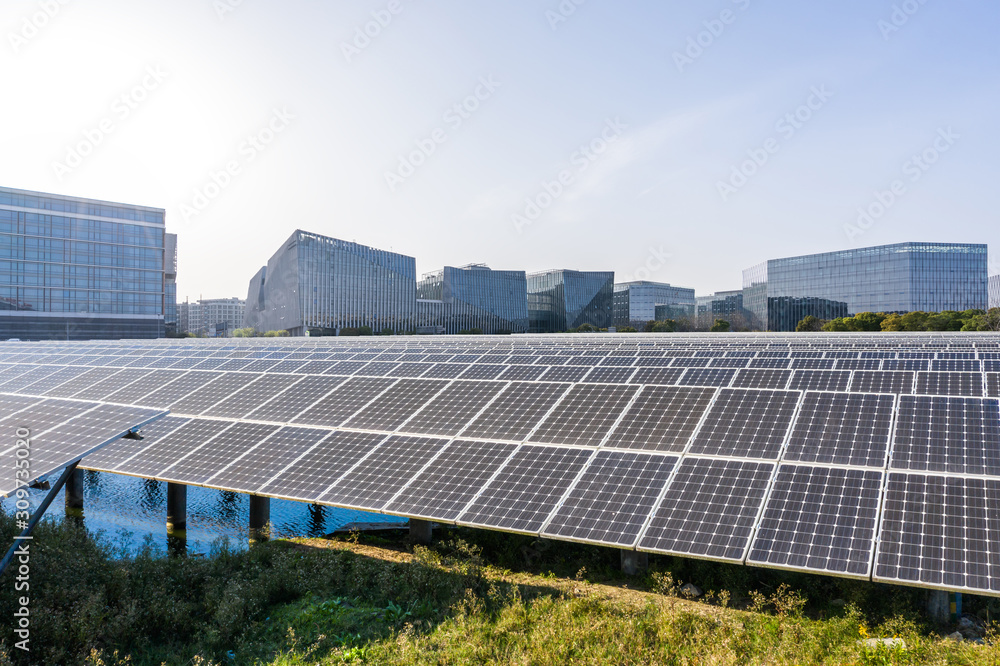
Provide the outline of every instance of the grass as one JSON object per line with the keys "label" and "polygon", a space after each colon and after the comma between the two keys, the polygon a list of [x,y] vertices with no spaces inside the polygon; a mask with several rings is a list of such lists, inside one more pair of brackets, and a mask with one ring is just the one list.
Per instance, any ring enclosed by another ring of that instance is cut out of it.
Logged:
{"label": "grass", "polygon": [[[472,530],[441,530],[432,548],[410,547],[402,536],[355,536],[346,539],[275,541],[239,553],[220,546],[208,557],[168,557],[150,548],[131,554],[69,522],[39,526],[31,562],[31,653],[13,649],[9,628],[0,635],[0,664],[84,664],[107,666],[269,664],[275,666],[354,663],[391,664],[949,664],[1000,665],[1000,642],[980,644],[943,640],[921,620],[922,591],[671,558],[652,558],[648,576],[627,579],[620,573],[617,551]],[[0,585],[0,617],[12,618],[15,596],[9,571]],[[859,642],[866,637],[902,637],[907,647],[866,649]],[[686,599],[679,591],[683,581],[692,581],[709,592],[699,600]],[[967,594],[966,605],[986,616],[999,608]],[[14,532],[11,518],[0,515],[0,535],[7,544]]]}

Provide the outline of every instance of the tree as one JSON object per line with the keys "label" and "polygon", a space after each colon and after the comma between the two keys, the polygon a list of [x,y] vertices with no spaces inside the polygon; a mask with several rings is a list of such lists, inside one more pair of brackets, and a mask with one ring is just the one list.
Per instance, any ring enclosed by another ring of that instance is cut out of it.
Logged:
{"label": "tree", "polygon": [[256,333],[254,328],[250,327],[245,327],[243,328],[235,329],[232,333],[232,337],[244,338],[255,337]]}
{"label": "tree", "polygon": [[847,318],[836,318],[826,322],[822,327],[822,331],[827,332],[848,332],[852,330],[847,322]]}
{"label": "tree", "polygon": [[851,330],[863,332],[868,332],[881,331],[881,325],[886,316],[884,313],[862,312],[847,320],[846,323]]}
{"label": "tree", "polygon": [[970,330],[994,332],[1000,332],[1000,308],[995,307],[973,317],[967,325],[975,326],[975,328],[966,329],[964,326],[962,330]]}
{"label": "tree", "polygon": [[637,331],[638,330],[633,327],[627,326],[616,329],[618,333],[636,333]]}
{"label": "tree", "polygon": [[289,337],[290,333],[286,330],[274,330],[265,332],[263,337]]}
{"label": "tree", "polygon": [[729,332],[731,328],[731,323],[725,320],[717,318],[711,328],[709,332]]}
{"label": "tree", "polygon": [[671,319],[661,321],[654,321],[648,322],[645,328],[645,332],[662,333],[672,333],[677,331],[677,322]]}
{"label": "tree", "polygon": [[574,329],[570,332],[583,333],[599,332],[599,329],[595,326],[589,323],[585,323]]}
{"label": "tree", "polygon": [[798,332],[818,332],[822,330],[823,321],[812,315],[807,315],[797,324],[795,331]]}
{"label": "tree", "polygon": [[886,316],[881,325],[881,330],[888,332],[899,332],[905,330],[903,323],[902,317],[898,314],[893,313]]}

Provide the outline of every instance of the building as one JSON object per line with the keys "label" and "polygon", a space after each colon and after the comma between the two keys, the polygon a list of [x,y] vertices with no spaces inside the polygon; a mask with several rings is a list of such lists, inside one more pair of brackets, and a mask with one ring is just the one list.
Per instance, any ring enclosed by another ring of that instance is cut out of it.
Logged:
{"label": "building", "polygon": [[825,320],[865,312],[903,313],[913,311],[933,312],[986,307],[987,299],[987,245],[973,244],[926,243],[907,242],[898,244],[771,260],[744,271],[743,302],[753,318],[755,327],[772,331],[793,331],[800,320],[809,314]]}
{"label": "building", "polygon": [[344,328],[370,327],[376,333],[387,329],[399,333],[413,331],[416,311],[416,271],[415,258],[303,231],[297,229],[250,281],[244,323],[259,332],[286,330],[293,335],[334,335]]}
{"label": "building", "polygon": [[587,272],[567,270],[552,270],[527,275],[527,291],[529,326],[531,333],[561,332],[574,329],[584,324],[589,324],[599,328],[613,327],[613,306],[614,272]]}
{"label": "building", "polygon": [[177,235],[168,233],[165,235],[164,294],[164,323],[166,335],[175,335],[182,330],[179,327],[179,317],[176,288],[177,266]]}
{"label": "building", "polygon": [[110,339],[163,337],[167,302],[165,268],[170,258],[165,259],[165,211],[161,209],[0,187],[0,339]]}
{"label": "building", "polygon": [[223,337],[234,330],[243,326],[243,321],[246,309],[246,301],[234,297],[221,299],[201,299],[195,303],[184,302],[178,306],[181,329],[182,333],[190,333],[212,337]]}
{"label": "building", "polygon": [[[526,333],[528,329],[527,290],[526,275],[524,271],[505,271],[493,270],[481,263],[457,268],[447,266],[440,270],[424,275],[417,285],[417,295],[421,324],[418,328],[419,333],[424,326],[440,327],[444,333],[453,334],[478,328],[483,334]],[[425,322],[424,308],[429,313],[433,312],[433,306],[421,306],[419,301],[439,301],[444,304],[440,311],[440,320]]]}
{"label": "building", "polygon": [[693,318],[695,313],[695,294],[693,289],[673,286],[669,284],[646,281],[634,281],[614,285],[613,302],[613,318],[615,327],[633,327],[641,330],[646,323],[654,320],[661,321],[668,319]]}
{"label": "building", "polygon": [[1000,275],[989,277],[989,285],[988,289],[989,293],[989,308],[995,308],[1000,307]]}

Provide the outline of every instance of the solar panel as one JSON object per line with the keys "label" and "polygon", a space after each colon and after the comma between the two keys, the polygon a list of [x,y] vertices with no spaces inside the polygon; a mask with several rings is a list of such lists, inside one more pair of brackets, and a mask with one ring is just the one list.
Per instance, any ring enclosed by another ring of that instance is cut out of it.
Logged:
{"label": "solar panel", "polygon": [[991,397],[1000,397],[1000,373],[989,373],[987,376],[987,395]]}
{"label": "solar panel", "polygon": [[862,393],[892,393],[901,394],[912,393],[913,381],[913,373],[898,371],[856,371],[851,386],[851,391]]}
{"label": "solar panel", "polygon": [[572,387],[567,395],[551,412],[529,439],[536,442],[594,446],[598,445],[613,426],[624,408],[629,402],[638,389],[631,386],[579,384]]}
{"label": "solar panel", "polygon": [[203,412],[203,415],[210,416],[236,418],[244,418],[256,409],[279,395],[290,386],[303,379],[302,375],[278,374],[265,374],[256,381],[219,402]]}
{"label": "solar panel", "polygon": [[105,401],[126,404],[138,403],[142,397],[167,384],[183,376],[185,371],[175,370],[156,370],[129,384],[125,387],[108,395]]}
{"label": "solar panel", "polygon": [[1000,403],[995,399],[981,399],[953,397],[901,396],[890,466],[894,469],[937,471],[950,473],[1000,475]]}
{"label": "solar panel", "polygon": [[931,361],[931,366],[930,370],[935,371],[958,372],[981,372],[982,368],[979,360],[960,359],[939,359]]}
{"label": "solar panel", "polygon": [[383,434],[333,431],[330,436],[322,440],[299,457],[291,462],[260,488],[259,494],[312,502],[316,501],[332,484],[387,437]]}
{"label": "solar panel", "polygon": [[385,378],[353,378],[336,387],[332,392],[311,406],[308,410],[292,419],[292,423],[311,425],[338,426],[394,384],[396,380]]}
{"label": "solar panel", "polygon": [[39,395],[45,395],[46,392],[86,372],[86,368],[77,366],[68,366],[57,369],[58,370],[35,382],[23,386],[19,391],[26,394]]}
{"label": "solar panel", "polygon": [[678,460],[677,456],[664,456],[618,451],[599,451],[543,530],[543,535],[621,546],[634,545],[645,522]]}
{"label": "solar panel", "polygon": [[402,379],[366,406],[345,423],[343,427],[387,431],[395,430],[400,426],[422,406],[434,397],[448,384],[444,381],[437,381]]}
{"label": "solar panel", "polygon": [[765,566],[821,572],[867,579],[871,568],[882,484],[882,472],[805,466],[781,465],[778,471],[747,558],[747,562]]}
{"label": "solar panel", "polygon": [[736,389],[722,389],[716,399],[690,447],[690,453],[754,458],[777,459],[794,414],[800,396],[797,392]]}
{"label": "solar panel", "polygon": [[793,371],[780,369],[742,369],[738,374],[732,384],[733,387],[740,388],[784,389],[788,383]]}
{"label": "solar panel", "polygon": [[789,390],[816,391],[847,391],[851,378],[851,371],[799,370],[795,370],[788,386]]}
{"label": "solar panel", "polygon": [[143,404],[163,408],[169,408],[175,403],[194,392],[205,387],[211,382],[223,376],[223,373],[208,371],[189,371],[181,377],[158,389],[142,397]]}
{"label": "solar panel", "polygon": [[229,463],[248,450],[258,445],[278,430],[280,426],[239,422],[212,438],[208,444],[196,449],[163,468],[154,475],[158,479],[194,485],[201,485]]}
{"label": "solar panel", "polygon": [[177,414],[197,415],[206,411],[212,406],[237,392],[262,379],[263,375],[254,375],[246,373],[225,373],[209,384],[177,400],[171,407],[171,412]]}
{"label": "solar panel", "polygon": [[922,371],[929,369],[929,361],[918,359],[899,359],[897,360],[892,359],[884,361],[883,370],[894,371]]}
{"label": "solar panel", "polygon": [[1000,591],[1000,549],[992,536],[1000,527],[1000,480],[893,473],[888,474],[873,580],[993,593]]}
{"label": "solar panel", "polygon": [[867,358],[861,359],[838,359],[835,366],[836,370],[855,370],[876,371],[882,369],[882,361],[878,359]]}
{"label": "solar panel", "polygon": [[0,391],[12,393],[20,392],[24,387],[53,374],[60,369],[55,366],[36,366],[23,373],[20,373],[15,377],[4,382],[0,387]]}
{"label": "solar panel", "polygon": [[510,381],[518,381],[516,380],[528,381],[538,379],[547,369],[541,366],[519,365],[513,365],[500,375],[498,377],[499,380]]}
{"label": "solar panel", "polygon": [[563,382],[576,382],[581,380],[590,372],[591,368],[586,366],[555,366],[549,368],[544,374],[539,377],[540,381]]}
{"label": "solar panel", "polygon": [[729,386],[737,371],[733,369],[693,368],[687,371],[678,383],[682,385],[705,386],[715,386],[722,387]]}
{"label": "solar panel", "polygon": [[329,430],[292,427],[282,427],[267,438],[260,441],[257,445],[235,453],[236,457],[225,461],[218,467],[214,474],[204,481],[204,485],[225,490],[248,493],[254,493],[275,474],[331,433]]}
{"label": "solar panel", "polygon": [[405,432],[449,436],[456,435],[507,385],[499,382],[454,381],[450,384],[417,413],[399,428]]}
{"label": "solar panel", "polygon": [[112,467],[110,471],[155,479],[155,474],[202,445],[232,425],[233,422],[202,419],[193,419],[165,436],[149,441],[146,447],[133,456]]}
{"label": "solar panel", "polygon": [[957,372],[918,372],[916,394],[931,395],[981,396],[983,388],[981,373]]}
{"label": "solar panel", "polygon": [[319,502],[372,510],[380,510],[421,471],[426,464],[447,444],[447,440],[417,437],[391,436],[352,469],[350,474],[342,477],[325,493],[318,498]]}
{"label": "solar panel", "polygon": [[289,422],[296,416],[328,394],[347,379],[340,377],[313,376],[304,376],[300,380],[252,411],[246,414],[245,418],[255,420],[277,422]]}
{"label": "solar panel", "polygon": [[80,464],[82,468],[100,471],[109,471],[117,464],[146,448],[155,441],[190,421],[187,417],[167,416],[139,429],[142,439],[120,439],[85,457]]}
{"label": "solar panel", "polygon": [[481,491],[460,516],[457,522],[468,525],[492,527],[508,531],[527,533],[537,533],[572,482],[587,463],[593,452],[588,450],[540,446],[522,446],[509,461]]}
{"label": "solar panel", "polygon": [[604,444],[609,447],[679,452],[683,450],[708,407],[715,393],[715,388],[645,386]]}
{"label": "solar panel", "polygon": [[495,379],[506,370],[508,366],[497,364],[479,364],[472,365],[458,377],[462,379]]}
{"label": "solar panel", "polygon": [[691,458],[684,457],[637,545],[640,550],[726,561],[742,562],[774,468],[774,463]]}
{"label": "solar panel", "polygon": [[799,357],[792,360],[792,369],[800,370],[801,369],[817,370],[821,369],[830,370],[834,369],[835,359],[803,358]]}
{"label": "solar panel", "polygon": [[147,375],[152,371],[142,368],[124,369],[108,378],[90,385],[71,396],[76,399],[105,400],[107,396],[123,388]]}
{"label": "solar panel", "polygon": [[894,399],[892,395],[858,394],[845,394],[809,392],[804,397],[784,455],[784,459],[805,462],[884,467],[893,417]]}
{"label": "solar panel", "polygon": [[660,385],[675,385],[684,373],[682,369],[675,368],[655,367],[640,367],[636,371],[631,380],[632,384]]}
{"label": "solar panel", "polygon": [[513,444],[490,442],[456,441],[449,446],[408,485],[392,502],[385,506],[386,511],[394,512],[446,521],[454,521],[479,490],[508,459],[517,447]]}
{"label": "solar panel", "polygon": [[472,366],[466,364],[446,363],[439,363],[434,365],[421,376],[425,378],[451,379],[460,376]]}
{"label": "solar panel", "polygon": [[522,441],[548,412],[560,397],[570,390],[568,386],[559,384],[513,382],[467,427],[460,434],[464,437],[513,441]]}

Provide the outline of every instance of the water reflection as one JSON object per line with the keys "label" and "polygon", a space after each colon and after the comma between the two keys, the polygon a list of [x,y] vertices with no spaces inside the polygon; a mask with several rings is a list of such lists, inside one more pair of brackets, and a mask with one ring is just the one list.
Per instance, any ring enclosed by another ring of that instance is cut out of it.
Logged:
{"label": "water reflection", "polygon": [[[84,523],[91,532],[101,532],[109,539],[133,552],[148,540],[157,548],[166,552],[168,541],[165,527],[166,513],[166,483],[120,475],[87,471],[84,478]],[[205,553],[220,539],[227,539],[232,546],[243,548],[247,546],[248,532],[249,500],[246,494],[192,487],[188,488],[186,544],[188,552]],[[272,537],[323,536],[350,522],[377,522],[406,520],[389,516],[290,501],[271,499]],[[64,520],[65,495],[61,491],[47,513],[47,519]],[[45,496],[45,491],[31,490],[33,509]],[[0,501],[0,506],[7,514],[13,511],[13,501],[8,498]]]}

